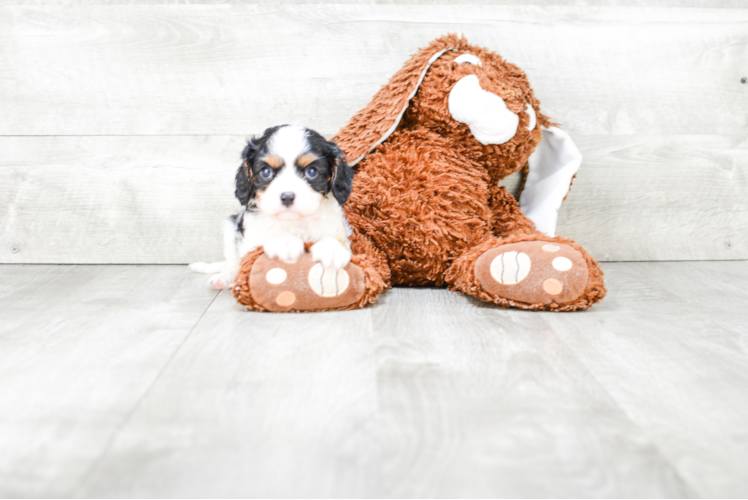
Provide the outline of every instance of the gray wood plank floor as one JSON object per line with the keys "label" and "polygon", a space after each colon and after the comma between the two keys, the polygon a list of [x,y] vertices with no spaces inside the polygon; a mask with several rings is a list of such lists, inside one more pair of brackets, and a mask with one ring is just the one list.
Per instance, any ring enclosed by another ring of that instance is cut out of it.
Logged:
{"label": "gray wood plank floor", "polygon": [[206,290],[203,276],[191,274],[182,266],[0,266],[0,496],[159,497],[189,496],[342,497],[571,497],[746,497],[748,492],[744,471],[748,450],[748,261],[710,262],[608,263],[604,265],[610,294],[606,300],[584,313],[554,314],[497,309],[443,289],[394,289],[373,307],[353,312],[288,315],[248,313],[227,293]]}

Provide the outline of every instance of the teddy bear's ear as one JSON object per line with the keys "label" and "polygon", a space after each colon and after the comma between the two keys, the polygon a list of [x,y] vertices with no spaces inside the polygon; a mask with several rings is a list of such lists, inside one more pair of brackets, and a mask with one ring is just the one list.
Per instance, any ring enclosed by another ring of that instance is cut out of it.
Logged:
{"label": "teddy bear's ear", "polygon": [[413,56],[406,63],[375,95],[370,103],[363,109],[354,115],[349,122],[334,137],[335,142],[346,154],[346,160],[350,166],[355,165],[377,146],[383,142],[394,132],[401,120],[410,101],[416,93],[426,73],[435,60],[446,52],[457,48],[466,43],[465,39],[452,35],[448,35],[436,40]]}
{"label": "teddy bear's ear", "polygon": [[528,160],[528,169],[523,189],[519,197],[520,207],[525,215],[534,222],[537,230],[553,237],[555,233],[558,211],[570,188],[572,180],[581,164],[582,155],[569,135],[558,127],[552,126],[542,129],[542,139]]}

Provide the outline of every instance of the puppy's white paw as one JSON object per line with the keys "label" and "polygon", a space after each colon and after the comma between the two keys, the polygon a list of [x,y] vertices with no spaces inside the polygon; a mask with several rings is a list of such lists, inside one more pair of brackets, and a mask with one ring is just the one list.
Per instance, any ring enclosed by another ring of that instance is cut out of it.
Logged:
{"label": "puppy's white paw", "polygon": [[196,262],[189,265],[188,267],[191,271],[199,273],[208,274],[218,273],[223,272],[226,266],[224,262],[207,263],[205,262]]}
{"label": "puppy's white paw", "polygon": [[208,281],[208,285],[215,290],[227,289],[232,287],[235,281],[235,277],[233,274],[226,272],[223,272],[212,275]]}
{"label": "puppy's white paw", "polygon": [[344,247],[339,241],[331,237],[325,237],[311,247],[312,260],[319,262],[326,268],[340,269],[344,267],[350,262],[351,256],[351,252]]}
{"label": "puppy's white paw", "polygon": [[292,236],[285,236],[271,239],[263,245],[264,251],[268,258],[280,260],[287,263],[295,263],[304,252],[304,243],[300,238]]}

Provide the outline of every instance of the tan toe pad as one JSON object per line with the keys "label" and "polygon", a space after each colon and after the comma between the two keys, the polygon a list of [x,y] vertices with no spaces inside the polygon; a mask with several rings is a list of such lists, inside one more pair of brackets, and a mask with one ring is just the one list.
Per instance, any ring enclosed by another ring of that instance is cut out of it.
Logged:
{"label": "tan toe pad", "polygon": [[582,294],[588,282],[589,272],[584,256],[572,247],[564,244],[544,241],[529,241],[502,245],[484,252],[476,261],[475,270],[476,277],[484,290],[494,296],[530,304],[563,304],[573,301]]}
{"label": "tan toe pad", "polygon": [[250,276],[250,293],[255,302],[271,312],[328,310],[342,308],[355,303],[361,298],[365,290],[364,274],[361,268],[351,263],[341,270],[326,269],[319,263],[313,261],[310,254],[306,253],[295,263],[287,263],[277,260],[272,260],[262,254],[253,265]]}

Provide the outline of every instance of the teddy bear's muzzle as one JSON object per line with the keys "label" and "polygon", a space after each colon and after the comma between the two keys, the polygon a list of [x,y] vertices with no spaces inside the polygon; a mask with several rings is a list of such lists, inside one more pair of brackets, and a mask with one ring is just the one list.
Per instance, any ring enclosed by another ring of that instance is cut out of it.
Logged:
{"label": "teddy bear's muzzle", "polygon": [[[519,123],[519,116],[508,109],[503,99],[497,95],[487,91],[482,88],[476,75],[469,75],[464,77],[455,84],[449,95],[448,103],[451,116],[458,122],[468,125],[473,136],[481,143],[485,145],[492,144],[498,145],[506,143],[515,136]],[[537,121],[534,109],[528,105],[526,111],[529,116],[529,123],[528,127],[531,131],[535,126]]]}

